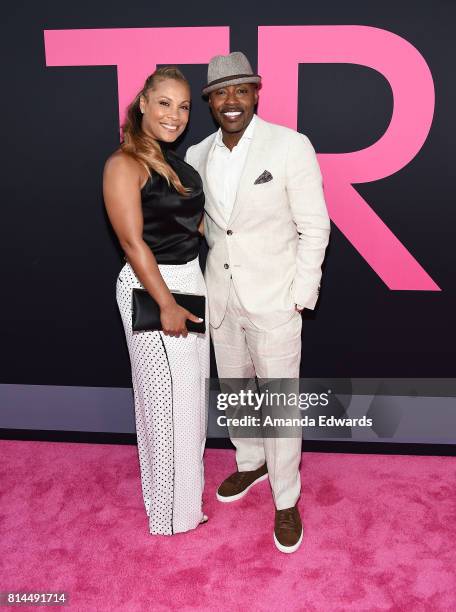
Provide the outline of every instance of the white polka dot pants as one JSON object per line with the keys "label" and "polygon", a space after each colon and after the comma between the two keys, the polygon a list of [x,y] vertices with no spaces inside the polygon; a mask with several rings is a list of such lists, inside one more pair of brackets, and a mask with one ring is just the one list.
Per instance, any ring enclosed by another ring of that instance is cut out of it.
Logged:
{"label": "white polka dot pants", "polygon": [[[148,332],[132,332],[132,288],[143,287],[128,262],[119,273],[116,289],[116,297],[123,323],[131,362],[137,436],[143,498],[149,521],[149,533],[169,535],[196,528],[202,517],[202,494],[204,486],[203,459],[207,422],[207,380],[209,376],[209,333],[203,334],[189,333],[186,339],[170,337],[158,331]],[[159,265],[160,271],[169,289],[191,293],[206,294],[204,279],[197,259],[186,264],[178,265]],[[209,329],[208,314],[206,307],[206,325]]]}

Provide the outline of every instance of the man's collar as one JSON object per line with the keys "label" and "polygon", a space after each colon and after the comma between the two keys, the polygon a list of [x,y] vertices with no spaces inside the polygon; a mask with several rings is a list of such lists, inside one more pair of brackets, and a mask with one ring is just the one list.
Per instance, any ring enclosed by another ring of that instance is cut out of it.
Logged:
{"label": "man's collar", "polygon": [[[252,118],[241,138],[238,143],[238,144],[243,140],[249,140],[253,138],[253,134],[255,126],[257,119],[256,114],[253,114]],[[227,146],[223,142],[223,133],[220,127],[216,133],[215,144],[219,146]]]}

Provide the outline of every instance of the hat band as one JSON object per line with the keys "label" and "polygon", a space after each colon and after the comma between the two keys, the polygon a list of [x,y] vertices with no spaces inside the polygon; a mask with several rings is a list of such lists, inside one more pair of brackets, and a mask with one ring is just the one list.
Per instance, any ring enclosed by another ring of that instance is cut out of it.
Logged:
{"label": "hat band", "polygon": [[229,80],[231,80],[248,77],[248,78],[255,77],[259,76],[252,73],[249,74],[239,74],[231,75],[214,80],[207,84],[206,88],[211,87],[214,85],[225,82]]}

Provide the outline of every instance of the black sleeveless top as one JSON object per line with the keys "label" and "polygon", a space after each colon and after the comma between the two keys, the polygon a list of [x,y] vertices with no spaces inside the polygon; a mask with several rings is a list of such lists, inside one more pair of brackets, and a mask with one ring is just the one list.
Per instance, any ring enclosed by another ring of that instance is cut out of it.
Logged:
{"label": "black sleeveless top", "polygon": [[177,174],[183,185],[192,189],[188,196],[184,196],[177,192],[173,186],[168,184],[165,178],[153,171],[151,176],[141,190],[141,199],[144,222],[143,231],[143,238],[150,248],[159,264],[184,264],[194,259],[198,256],[200,244],[202,237],[198,229],[204,209],[205,200],[202,181],[198,172],[164,144],[160,143],[165,159]]}

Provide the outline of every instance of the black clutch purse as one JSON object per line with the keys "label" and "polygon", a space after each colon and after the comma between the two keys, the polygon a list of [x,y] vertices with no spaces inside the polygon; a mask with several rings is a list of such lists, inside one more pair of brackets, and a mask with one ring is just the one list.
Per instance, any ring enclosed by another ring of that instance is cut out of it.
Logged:
{"label": "black clutch purse", "polygon": [[[159,305],[145,289],[133,288],[132,293],[132,331],[151,331],[162,330]],[[205,320],[205,295],[200,295],[175,292],[171,292],[177,303],[204,321],[195,323],[187,318],[186,325],[188,332],[205,333],[206,329]]]}

